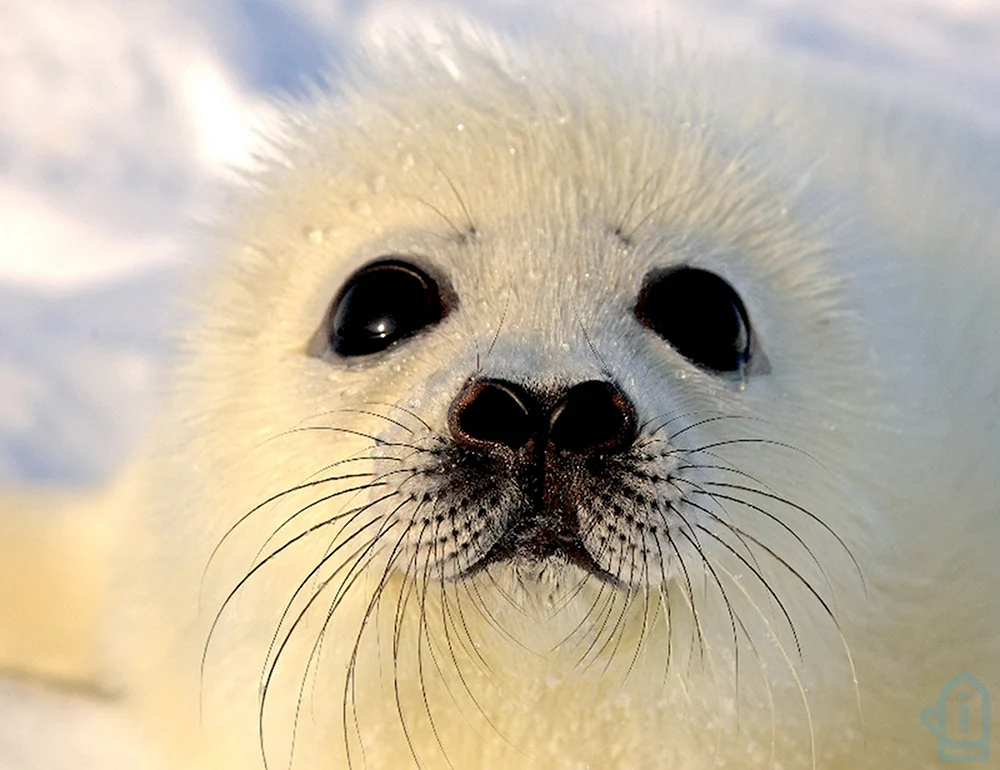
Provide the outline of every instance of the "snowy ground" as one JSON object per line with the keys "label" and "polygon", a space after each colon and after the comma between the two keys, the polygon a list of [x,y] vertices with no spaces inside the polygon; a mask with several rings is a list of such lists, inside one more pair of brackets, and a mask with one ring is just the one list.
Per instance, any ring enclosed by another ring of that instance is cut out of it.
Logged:
{"label": "snowy ground", "polygon": [[352,40],[383,35],[387,29],[422,23],[446,6],[496,25],[546,25],[565,15],[588,27],[638,33],[666,23],[691,47],[803,56],[858,70],[923,92],[976,119],[1000,126],[1000,1],[991,0],[677,0],[656,3],[633,0],[422,2],[339,0],[0,0],[0,287],[0,480],[82,480],[100,478],[124,459],[149,419],[169,347],[162,335],[179,264],[197,259],[184,236],[211,208],[215,190],[232,165],[245,164],[257,123],[268,115],[271,96],[296,90],[343,55]]}

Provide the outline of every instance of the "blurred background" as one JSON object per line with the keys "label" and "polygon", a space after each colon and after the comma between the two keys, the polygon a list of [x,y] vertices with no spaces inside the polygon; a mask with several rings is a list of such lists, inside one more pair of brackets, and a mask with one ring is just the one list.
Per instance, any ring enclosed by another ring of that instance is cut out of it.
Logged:
{"label": "blurred background", "polygon": [[690,49],[815,60],[913,91],[941,104],[943,114],[974,120],[995,131],[1000,125],[1000,0],[541,0],[410,1],[374,0],[0,0],[0,481],[81,482],[103,479],[130,454],[152,416],[171,345],[163,333],[170,323],[169,300],[178,289],[181,265],[199,259],[190,234],[198,223],[210,222],[220,186],[250,160],[257,128],[273,113],[275,97],[300,95],[358,40],[382,40],[392,29],[432,28],[433,20],[448,11],[501,28],[549,26],[568,18],[598,34],[649,36],[652,27],[668,28]]}

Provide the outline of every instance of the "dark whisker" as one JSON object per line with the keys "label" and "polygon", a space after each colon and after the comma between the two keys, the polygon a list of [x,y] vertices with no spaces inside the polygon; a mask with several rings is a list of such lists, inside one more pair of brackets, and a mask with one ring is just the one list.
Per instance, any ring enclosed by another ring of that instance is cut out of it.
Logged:
{"label": "dark whisker", "polygon": [[673,470],[676,472],[687,470],[699,471],[704,470],[714,470],[733,474],[742,477],[759,485],[764,488],[770,489],[769,485],[758,478],[734,466],[728,465],[723,465],[695,463],[680,464]]}
{"label": "dark whisker", "polygon": [[254,563],[260,555],[281,532],[296,519],[309,511],[339,496],[352,493],[360,493],[381,487],[388,486],[386,479],[396,475],[406,473],[408,474],[401,484],[396,486],[397,490],[407,481],[418,474],[405,468],[395,470],[378,475],[369,483],[345,489],[322,497],[302,507],[287,517],[275,528],[255,554]]}
{"label": "dark whisker", "polygon": [[351,435],[369,440],[377,447],[382,448],[388,447],[395,448],[401,447],[411,449],[420,453],[432,453],[432,450],[405,442],[391,441],[384,440],[358,430],[351,429],[334,426],[303,426],[290,429],[270,437],[267,441],[300,433],[319,432],[330,432]]}
{"label": "dark whisker", "polygon": [[460,240],[470,236],[475,236],[477,233],[477,229],[471,216],[470,211],[453,180],[441,167],[434,158],[430,158],[437,171],[443,176],[458,202],[466,221],[466,233],[460,233]]}
{"label": "dark whisker", "polygon": [[586,342],[592,354],[599,365],[602,375],[610,379],[615,379],[611,368],[601,354],[592,340],[578,314],[576,319]]}
{"label": "dark whisker", "polygon": [[[624,594],[621,611],[616,619],[612,632],[606,641],[594,656],[595,660],[603,655],[614,638],[614,644],[608,656],[603,670],[605,675],[616,656],[624,634],[626,616],[631,607],[633,600],[633,594],[631,589]],[[628,586],[634,585],[635,560],[635,545],[630,536],[628,541],[630,554],[630,560]],[[617,574],[615,578],[621,578]]]}
{"label": "dark whisker", "polygon": [[[864,576],[859,563],[851,550],[840,536],[825,522],[812,512],[802,506],[795,503],[782,496],[749,487],[722,482],[706,482],[706,486],[734,489],[770,499],[788,506],[804,514],[818,524],[832,536],[844,550],[852,562],[864,586]],[[720,493],[719,498],[728,499],[745,505],[756,510],[762,510],[740,498],[728,497]]]}
{"label": "dark whisker", "polygon": [[[639,655],[645,643],[648,631],[650,604],[650,580],[647,550],[643,541],[642,550],[643,569],[642,578],[643,603],[642,612],[642,623],[638,640],[632,657],[626,672],[626,677],[631,675],[638,660]],[[638,505],[634,503],[634,509],[638,510]]]}
{"label": "dark whisker", "polygon": [[[329,547],[325,555],[313,569],[309,572],[289,599],[279,619],[265,658],[264,667],[266,669],[274,649],[275,644],[294,602],[305,587],[340,550],[374,524],[379,523],[379,529],[370,541],[352,554],[323,584],[324,586],[332,580],[346,564],[351,563],[356,566],[376,544],[383,533],[396,524],[395,516],[401,508],[411,501],[407,499],[402,502],[386,516],[372,519],[334,546]],[[364,506],[357,510],[330,540],[336,543],[347,527],[372,506]],[[338,603],[342,593],[339,589],[333,600],[334,605]],[[354,568],[352,567],[345,578],[345,584]]]}
{"label": "dark whisker", "polygon": [[[326,619],[309,654],[301,682],[294,714],[288,765],[290,770],[293,763],[302,703],[310,669],[317,673],[319,668],[319,658],[330,622],[339,603],[338,597],[335,596],[327,613]],[[371,562],[371,558],[367,558],[368,554],[377,555],[377,549],[373,551],[384,533],[391,529],[394,523],[387,528],[383,526],[369,541],[348,557],[347,561],[323,582],[315,594],[316,598],[336,576],[347,563],[358,565],[363,563],[360,571],[366,569]],[[291,598],[276,627],[280,629],[298,592],[298,590]],[[271,656],[277,636],[277,630],[269,646],[267,656]],[[352,583],[350,570],[343,585],[349,587]],[[300,590],[311,578],[312,572],[301,585]],[[267,657],[263,668],[267,669]],[[346,589],[341,595],[346,594]]]}
{"label": "dark whisker", "polygon": [[630,244],[630,237],[625,234],[624,228],[635,207],[652,182],[662,173],[662,169],[658,169],[646,179],[630,202],[625,211],[614,228],[613,234],[623,240],[626,244]]}
{"label": "dark whisker", "polygon": [[370,478],[375,474],[367,472],[364,473],[347,474],[310,481],[288,488],[267,498],[244,514],[227,530],[212,551],[202,575],[202,585],[209,569],[218,552],[226,541],[239,526],[254,514],[266,506],[292,493],[312,488],[327,483],[357,478]]}
{"label": "dark whisker", "polygon": [[[776,602],[792,634],[800,661],[802,660],[802,651],[797,629],[784,603],[761,572],[726,541],[713,531],[701,525],[696,525],[696,528],[705,533],[714,540],[719,543],[752,572],[759,582]],[[758,541],[745,533],[740,533],[769,552],[773,557],[781,559]],[[785,563],[791,571],[811,589],[811,585],[792,568]]]}
{"label": "dark whisker", "polygon": [[[685,496],[684,503],[704,513],[708,516],[719,522],[722,526],[729,527],[729,523],[721,519],[715,512],[708,508]],[[760,570],[761,567],[757,558],[749,544],[737,533],[733,532],[745,550],[747,555]],[[686,479],[670,480],[671,485],[683,495],[686,495],[675,482],[682,481],[696,487],[700,490],[700,486]],[[706,493],[712,500],[717,505],[732,519],[732,516],[711,493]]]}
{"label": "dark whisker", "polygon": [[431,562],[438,542],[438,534],[443,522],[437,522],[434,527],[431,540],[433,546],[427,549],[422,575],[414,575],[418,579],[420,592],[419,611],[419,618],[417,626],[417,670],[423,704],[433,736],[448,766],[454,768],[448,757],[433,716],[428,689],[425,682],[424,659],[424,640],[427,639],[427,648],[447,693],[454,701],[454,696],[433,652],[433,644],[427,620],[427,611],[426,604],[430,579]]}
{"label": "dark whisker", "polygon": [[427,207],[441,218],[455,233],[458,239],[462,240],[467,234],[461,230],[453,220],[444,213],[441,209],[420,196],[410,194],[403,197],[413,200]]}
{"label": "dark whisker", "polygon": [[[691,609],[693,622],[693,632],[697,638],[700,654],[703,658],[705,647],[705,643],[697,610],[697,605],[693,590],[693,586],[687,565],[675,541],[670,532],[670,527],[665,512],[659,510],[664,526],[664,534],[676,557],[684,578],[684,583]],[[667,507],[683,521],[674,505],[668,502]]]}
{"label": "dark whisker", "polygon": [[[735,497],[706,490],[698,486],[693,493],[709,497],[721,507],[720,499],[742,505],[762,514],[775,522],[790,534],[800,545],[820,571],[828,587],[833,588],[826,571],[814,552],[796,532],[784,522],[765,509]],[[731,522],[724,522],[713,512],[698,505],[694,501],[687,499],[689,504],[698,508],[737,534],[730,526]],[[746,543],[742,537],[737,535],[741,543],[747,548]],[[757,564],[756,558],[754,557],[755,564]],[[752,554],[752,549],[748,549]]]}
{"label": "dark whisker", "polygon": [[[591,664],[595,663],[608,646],[617,633],[623,617],[631,601],[628,595],[621,597],[619,592],[611,591],[607,602],[601,612],[602,620],[595,636],[581,658],[581,665],[593,653]],[[624,606],[609,634],[609,639],[601,644],[601,640],[608,623],[614,615],[614,604],[619,597],[623,599]],[[619,560],[615,577],[616,584],[621,585],[622,560]],[[627,541],[622,537],[620,541],[623,549]],[[632,564],[634,568],[634,556],[633,556]],[[600,647],[596,646],[600,643]]]}
{"label": "dark whisker", "polygon": [[[492,353],[497,342],[502,329],[505,322],[510,302],[509,296],[505,302],[504,308],[501,314],[501,318],[493,335],[489,346],[484,357],[488,359]],[[477,341],[476,368],[476,372],[481,374],[482,366],[478,349],[478,343]]]}
{"label": "dark whisker", "polygon": [[667,631],[666,657],[664,665],[664,673],[662,683],[665,686],[672,658],[673,632],[674,626],[672,620],[671,600],[669,592],[669,585],[666,573],[666,560],[658,537],[654,539],[658,555],[660,567],[660,579],[659,590],[661,602],[664,606]]}
{"label": "dark whisker", "polygon": [[383,406],[400,411],[404,413],[418,421],[427,432],[434,433],[432,427],[418,413],[399,404],[370,401],[365,403],[372,406]]}
{"label": "dark whisker", "polygon": [[366,608],[356,637],[348,665],[343,700],[342,717],[348,768],[353,767],[350,749],[350,740],[347,713],[348,705],[351,704],[353,722],[364,761],[364,744],[357,715],[356,666],[363,636],[372,613],[381,606],[381,598],[392,574],[394,566],[400,554],[402,545],[414,524],[414,520],[422,504],[419,501],[413,515],[394,545],[388,557],[380,579]]}
{"label": "dark whisker", "polygon": [[[403,585],[397,604],[393,628],[393,687],[397,712],[407,745],[411,755],[418,768],[423,768],[416,751],[404,711],[398,671],[400,644],[404,623],[405,610],[417,582],[417,571],[412,569],[416,564],[419,553],[419,549],[414,549],[409,565],[403,572]],[[418,542],[422,542],[429,523],[425,523],[418,537]]]}
{"label": "dark whisker", "polygon": [[[259,697],[258,718],[258,729],[262,761],[266,770],[268,764],[264,733],[266,706],[272,680],[281,658],[297,628],[312,607],[342,568],[352,562],[348,561],[336,569],[330,577],[323,581],[299,613],[291,625],[270,661],[270,666],[266,658],[264,665],[266,676],[262,675],[262,680]],[[282,618],[286,617],[288,611],[294,599],[311,578],[307,578],[296,591],[283,613]],[[373,537],[366,546],[362,546],[361,551],[369,547],[378,541]],[[294,748],[294,733],[291,744]],[[282,625],[279,621],[278,634]],[[268,657],[272,654],[269,649]],[[358,566],[356,561],[354,567]]]}
{"label": "dark whisker", "polygon": [[664,420],[663,424],[648,433],[650,438],[673,422],[677,420],[692,416],[701,412],[695,411],[677,414],[671,417],[667,414],[663,414],[652,417],[639,424],[637,431],[637,435],[643,435],[648,427],[658,420]]}
{"label": "dark whisker", "polygon": [[633,240],[635,235],[642,227],[647,222],[660,211],[668,206],[689,195],[691,190],[684,191],[671,196],[654,207],[644,215],[636,225],[627,233],[622,236],[629,242]]}
{"label": "dark whisker", "polygon": [[724,440],[706,444],[686,451],[690,454],[694,454],[721,447],[744,444],[766,445],[775,446],[795,452],[811,460],[825,470],[828,470],[814,456],[802,449],[793,445],[783,442],[769,439],[751,438],[738,438],[734,439]]}
{"label": "dark whisker", "polygon": [[358,414],[372,416],[383,420],[404,430],[411,435],[413,435],[414,431],[404,424],[394,419],[380,413],[368,410],[356,409],[341,409],[336,411],[339,413]]}
{"label": "dark whisker", "polygon": [[[354,515],[358,511],[350,511],[346,513],[319,523],[311,527],[274,550],[265,558],[254,566],[250,570],[229,593],[221,605],[210,627],[203,650],[201,665],[201,679],[204,680],[204,671],[210,646],[216,629],[229,604],[247,583],[268,564],[275,558],[292,546],[318,531],[334,523],[342,518]],[[398,492],[393,492],[371,503],[368,507],[399,494]]]}
{"label": "dark whisker", "polygon": [[753,419],[744,415],[718,415],[701,419],[682,428],[678,431],[670,436],[669,440],[673,441],[678,437],[691,430],[704,425],[724,420]]}

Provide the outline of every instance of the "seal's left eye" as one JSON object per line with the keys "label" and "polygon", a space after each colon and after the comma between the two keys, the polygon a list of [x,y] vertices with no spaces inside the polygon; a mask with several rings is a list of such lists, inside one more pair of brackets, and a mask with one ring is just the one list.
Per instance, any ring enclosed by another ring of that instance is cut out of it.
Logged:
{"label": "seal's left eye", "polygon": [[437,283],[430,276],[412,264],[398,260],[383,260],[368,265],[356,272],[345,284],[332,308],[329,335],[330,346],[333,352],[343,356],[357,356],[379,352],[400,341],[441,320],[446,312]]}
{"label": "seal's left eye", "polygon": [[750,362],[754,347],[748,313],[736,290],[724,279],[706,270],[682,266],[652,271],[646,276],[634,310],[637,320],[657,334],[692,363],[707,370],[720,373],[737,372]]}

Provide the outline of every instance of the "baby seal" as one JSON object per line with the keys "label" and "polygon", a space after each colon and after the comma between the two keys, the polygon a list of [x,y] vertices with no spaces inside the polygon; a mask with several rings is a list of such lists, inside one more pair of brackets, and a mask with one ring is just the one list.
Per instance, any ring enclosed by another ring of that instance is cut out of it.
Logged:
{"label": "baby seal", "polygon": [[502,56],[459,41],[434,54],[412,53],[357,69],[342,93],[289,118],[276,156],[227,226],[224,264],[205,291],[167,415],[148,452],[115,493],[123,544],[110,658],[150,750],[170,768],[917,768],[937,766],[938,745],[920,715],[960,673],[1000,689],[997,565],[1000,445],[998,155],[989,142],[948,123],[892,111],[840,87],[821,88],[784,75],[565,49],[518,48]]}

